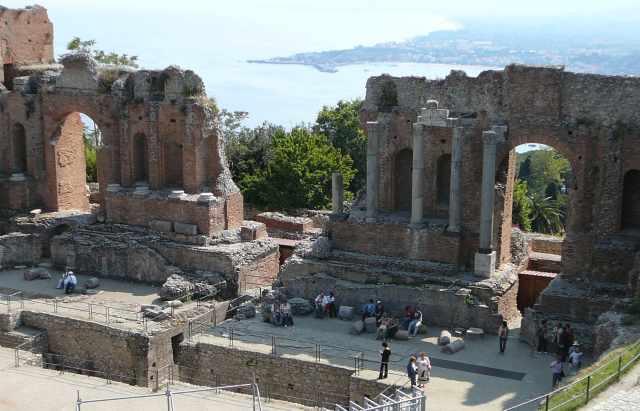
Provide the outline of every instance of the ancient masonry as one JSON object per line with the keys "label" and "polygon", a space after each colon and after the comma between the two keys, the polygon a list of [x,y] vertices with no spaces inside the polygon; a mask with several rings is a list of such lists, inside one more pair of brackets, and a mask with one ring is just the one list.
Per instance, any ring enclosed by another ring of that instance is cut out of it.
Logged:
{"label": "ancient masonry", "polygon": [[[37,6],[29,9],[0,11],[4,85],[0,87],[0,205],[6,217],[0,227],[4,233],[18,231],[35,235],[41,251],[32,253],[32,260],[49,256],[58,267],[72,267],[80,271],[162,284],[170,274],[182,271],[196,276],[208,272],[222,274],[234,291],[248,282],[270,284],[279,266],[277,245],[265,239],[266,233],[259,223],[243,224],[243,197],[230,177],[216,123],[215,107],[206,97],[202,80],[194,73],[173,66],[161,71],[135,70],[130,68],[98,65],[88,55],[77,53],[63,56],[57,64],[53,64],[52,27],[45,9]],[[99,127],[97,158],[98,191],[89,195],[86,183],[82,114],[89,116]],[[26,217],[21,211],[41,208],[43,214]],[[0,263],[7,264],[13,257],[7,252],[1,254]],[[89,225],[97,219],[105,224]]]}
{"label": "ancient masonry", "polygon": [[[0,268],[43,263],[92,275],[156,284],[167,281],[225,284],[222,302],[183,311],[173,319],[150,324],[135,317],[111,322],[108,310],[100,322],[90,307],[87,317],[39,310],[31,300],[0,313],[0,345],[15,345],[24,339],[17,330],[25,326],[38,331],[27,340],[46,357],[67,359],[62,365],[119,374],[119,379],[148,387],[159,383],[162,371],[179,364],[182,378],[214,383],[219,376],[244,384],[250,358],[263,364],[256,377],[312,387],[303,378],[320,374],[321,389],[336,393],[335,402],[380,392],[384,387],[353,375],[352,370],[221,347],[215,343],[182,341],[194,332],[192,319],[204,319],[204,324],[225,320],[231,298],[277,280],[290,296],[313,298],[321,290],[335,291],[338,304],[357,306],[372,298],[382,298],[388,311],[400,311],[406,304],[417,304],[427,324],[448,327],[480,327],[493,334],[502,320],[516,322],[521,318],[517,305],[521,274],[528,267],[560,273],[525,311],[522,336],[532,339],[541,318],[572,323],[585,347],[599,353],[611,343],[608,311],[640,290],[640,79],[576,74],[559,69],[510,66],[471,78],[455,70],[445,79],[371,77],[360,119],[368,137],[366,194],[345,211],[341,175],[333,175],[333,210],[320,233],[309,219],[262,213],[252,222],[243,219],[243,199],[228,170],[213,103],[206,97],[202,80],[194,73],[174,66],[158,71],[99,65],[84,53],[67,54],[55,62],[53,55],[53,28],[45,9],[37,6],[18,10],[0,8],[0,55],[4,66],[0,77]],[[525,237],[511,226],[512,191],[515,173],[515,147],[528,142],[551,145],[568,158],[572,169],[567,235],[564,240]],[[91,118],[101,131],[93,136],[97,149],[97,185],[86,186],[83,115]],[[278,236],[282,247],[298,246],[279,271],[279,244],[269,236]]]}
{"label": "ancient masonry", "polygon": [[[367,164],[367,194],[346,215],[338,204],[342,189],[340,181],[334,178],[334,212],[328,225],[327,236],[301,250],[282,267],[281,276],[286,286],[309,298],[321,289],[335,289],[344,302],[357,305],[377,296],[397,308],[414,301],[422,308],[428,323],[465,326],[474,325],[495,332],[499,319],[515,319],[519,314],[515,307],[519,273],[527,264],[529,245],[511,225],[512,193],[515,174],[515,148],[520,144],[539,143],[554,147],[569,160],[572,170],[567,234],[561,247],[561,274],[546,288],[532,308],[526,310],[522,335],[531,338],[540,318],[573,323],[582,341],[591,342],[598,317],[623,299],[637,293],[640,268],[640,105],[640,79],[569,73],[560,68],[543,68],[512,65],[500,71],[485,71],[476,78],[467,77],[464,72],[454,71],[443,80],[430,80],[420,77],[397,78],[386,75],[369,78],[360,122],[368,135]],[[539,239],[532,244],[546,252]]]}

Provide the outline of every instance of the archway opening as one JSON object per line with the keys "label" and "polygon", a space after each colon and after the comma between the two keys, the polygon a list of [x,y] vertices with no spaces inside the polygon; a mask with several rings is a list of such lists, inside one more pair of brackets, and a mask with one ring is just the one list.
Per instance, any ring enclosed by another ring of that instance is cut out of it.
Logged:
{"label": "archway opening", "polygon": [[526,232],[531,232],[562,237],[565,233],[568,213],[570,185],[568,183],[571,173],[570,163],[566,157],[551,147],[540,144],[524,144],[516,147],[515,181],[513,186],[512,217],[513,225]]}
{"label": "archway opening", "polygon": [[407,211],[411,209],[412,176],[412,163],[413,155],[411,149],[402,149],[396,155],[394,161],[394,174],[393,178],[394,196],[394,211]]}
{"label": "archway opening", "polygon": [[55,179],[52,183],[52,189],[54,193],[55,203],[52,208],[56,210],[88,210],[91,193],[98,193],[98,178],[97,155],[102,145],[102,132],[94,120],[88,115],[78,112],[72,112],[64,117],[52,137],[52,143],[54,147],[53,163],[51,167],[55,169]]}
{"label": "archway opening", "polygon": [[[539,295],[562,270],[562,246],[568,221],[571,191],[571,164],[565,156],[553,148],[542,144],[524,144],[515,148],[515,160],[511,164],[507,176],[513,176],[511,197],[505,193],[507,200],[511,199],[511,222],[513,227],[520,230],[524,238],[518,239],[511,231],[512,262],[520,267],[519,280],[518,307],[521,311],[534,305]],[[518,244],[523,246],[528,243],[532,246],[526,260],[526,249],[520,250]]]}
{"label": "archway opening", "polygon": [[632,230],[640,233],[640,170],[631,170],[625,173],[623,183],[623,192],[622,213],[621,226],[623,230]]}
{"label": "archway opening", "polygon": [[12,173],[27,173],[27,151],[26,134],[24,126],[19,123],[15,123],[13,129],[13,162]]}
{"label": "archway opening", "polygon": [[133,146],[134,176],[134,181],[138,183],[141,182],[147,182],[149,173],[148,172],[148,168],[147,141],[146,137],[143,133],[139,133],[134,136]]}

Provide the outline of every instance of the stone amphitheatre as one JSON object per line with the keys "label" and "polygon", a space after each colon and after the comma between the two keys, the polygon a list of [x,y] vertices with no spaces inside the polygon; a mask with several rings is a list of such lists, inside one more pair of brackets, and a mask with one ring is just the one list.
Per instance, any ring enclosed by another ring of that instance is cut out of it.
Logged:
{"label": "stone amphitheatre", "polygon": [[[39,376],[82,375],[98,384],[112,382],[122,388],[161,392],[168,384],[205,387],[255,383],[276,409],[345,406],[406,384],[403,369],[409,354],[426,350],[433,358],[434,379],[426,388],[428,409],[502,409],[549,391],[548,358],[534,356],[533,347],[540,321],[570,323],[588,355],[595,359],[618,339],[618,310],[640,291],[640,78],[570,73],[561,68],[512,65],[472,77],[455,70],[443,80],[382,75],[368,79],[360,120],[368,139],[366,193],[344,211],[340,175],[334,175],[334,209],[293,217],[272,213],[249,214],[227,165],[215,110],[197,73],[174,66],[158,71],[99,65],[86,54],[73,53],[54,60],[53,27],[44,8],[36,6],[24,9],[0,9],[0,225],[0,345],[10,367],[2,368],[3,379],[20,368]],[[516,167],[516,146],[529,143],[547,144],[562,153],[571,164],[567,229],[564,238],[528,234],[512,228],[512,196]],[[334,291],[339,306],[359,308],[371,298],[382,300],[388,312],[400,314],[406,305],[413,304],[423,313],[426,333],[410,341],[393,341],[395,378],[376,380],[379,343],[372,334],[351,335],[352,321],[303,317],[304,302],[327,290]],[[97,156],[97,184],[86,186],[82,117],[90,117],[100,128]],[[264,303],[275,295],[294,300],[295,327],[278,329],[262,321]],[[466,341],[466,349],[451,355],[441,353],[436,341],[443,329]],[[508,356],[498,357],[495,333],[504,319],[515,332]],[[75,293],[67,296],[55,286],[64,271],[73,269],[80,281]],[[467,329],[482,329],[486,337],[461,336]],[[114,392],[97,390],[90,395],[109,398]],[[61,399],[71,409],[75,396]],[[215,399],[207,398],[207,406],[217,410]],[[204,409],[197,404],[175,409]]]}

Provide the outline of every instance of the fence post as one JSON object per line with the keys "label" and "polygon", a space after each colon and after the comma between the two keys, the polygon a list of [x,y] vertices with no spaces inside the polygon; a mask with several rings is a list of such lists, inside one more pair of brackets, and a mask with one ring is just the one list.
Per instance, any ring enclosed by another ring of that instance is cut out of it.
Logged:
{"label": "fence post", "polygon": [[77,407],[76,408],[77,411],[81,411],[81,407],[82,401],[80,397],[79,390],[77,390],[77,399],[76,403]]}
{"label": "fence post", "polygon": [[548,411],[549,409],[549,396],[547,393],[545,400],[545,411]]}
{"label": "fence post", "polygon": [[618,361],[617,379],[619,382],[621,374],[622,359],[622,355],[620,355]]}
{"label": "fence post", "polygon": [[276,356],[276,339],[275,335],[272,335],[272,355],[275,356]]}
{"label": "fence post", "polygon": [[588,375],[587,380],[586,397],[586,399],[585,403],[589,403],[588,402],[590,398],[590,385],[591,375]]}

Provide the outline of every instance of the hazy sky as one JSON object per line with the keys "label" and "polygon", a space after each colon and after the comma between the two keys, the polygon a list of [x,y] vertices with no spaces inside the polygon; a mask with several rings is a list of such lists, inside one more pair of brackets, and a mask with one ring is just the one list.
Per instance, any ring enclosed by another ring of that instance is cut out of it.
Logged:
{"label": "hazy sky", "polygon": [[[56,53],[62,52],[65,44],[73,35],[96,39],[102,48],[123,51],[140,55],[143,62],[161,65],[167,57],[172,61],[180,60],[179,56],[166,56],[162,44],[167,44],[169,49],[199,50],[203,53],[223,53],[227,56],[240,59],[269,57],[297,52],[352,47],[359,44],[368,45],[378,42],[400,40],[439,29],[454,28],[470,23],[490,26],[503,24],[518,25],[547,24],[558,21],[570,28],[589,30],[611,30],[622,25],[640,21],[640,0],[538,0],[534,1],[504,0],[460,0],[454,1],[404,0],[325,0],[318,2],[303,0],[181,0],[40,0],[40,4],[48,8],[56,30]],[[22,7],[29,3],[12,0],[0,0],[0,4],[10,7]]]}

